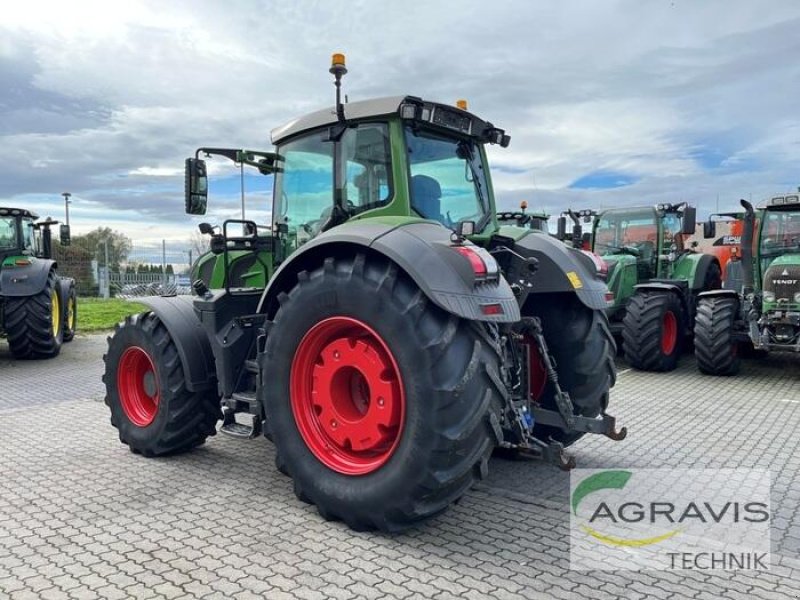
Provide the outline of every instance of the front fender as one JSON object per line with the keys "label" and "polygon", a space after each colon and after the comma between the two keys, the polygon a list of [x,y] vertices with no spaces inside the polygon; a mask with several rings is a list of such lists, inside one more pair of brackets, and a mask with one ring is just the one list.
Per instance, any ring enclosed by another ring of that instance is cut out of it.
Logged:
{"label": "front fender", "polygon": [[147,306],[157,315],[168,331],[176,346],[183,368],[187,388],[191,391],[201,391],[216,387],[216,370],[214,357],[208,337],[194,309],[192,296],[174,296],[172,297],[155,297],[137,298],[136,302]]}
{"label": "front fender", "polygon": [[[469,320],[501,322],[517,322],[520,318],[519,305],[509,285],[502,277],[495,283],[475,283],[473,274],[467,262],[456,252],[452,250],[451,231],[437,223],[422,221],[396,223],[376,220],[362,220],[344,224],[318,236],[295,252],[277,271],[265,290],[258,311],[270,313],[274,308],[277,296],[295,286],[298,272],[319,266],[329,255],[334,257],[361,251],[373,252],[383,256],[394,263],[409,276],[429,299],[443,310]],[[481,307],[488,304],[500,304],[499,314],[484,314]]]}
{"label": "front fender", "polygon": [[[608,306],[606,296],[608,289],[605,283],[597,275],[597,270],[591,259],[578,250],[571,247],[545,233],[530,231],[515,241],[514,250],[522,255],[537,258],[538,268],[534,276],[531,294],[561,292],[574,292],[582,303],[590,308],[605,310]],[[502,235],[505,228],[501,228]]]}
{"label": "front fender", "polygon": [[7,297],[17,297],[32,296],[44,290],[50,272],[56,265],[55,260],[30,257],[23,257],[30,260],[30,264],[23,266],[4,266],[0,272],[0,294]]}
{"label": "front fender", "polygon": [[705,283],[705,279],[709,269],[715,264],[719,264],[715,256],[706,254],[691,253],[682,255],[675,266],[673,276],[677,279],[684,279],[690,283],[691,289],[695,291],[702,290]]}

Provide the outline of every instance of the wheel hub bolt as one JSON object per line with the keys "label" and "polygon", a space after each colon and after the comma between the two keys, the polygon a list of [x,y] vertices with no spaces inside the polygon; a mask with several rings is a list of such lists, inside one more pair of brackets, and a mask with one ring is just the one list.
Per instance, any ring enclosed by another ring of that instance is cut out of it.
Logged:
{"label": "wheel hub bolt", "polygon": [[337,350],[336,349],[333,353],[333,355],[334,359],[338,360],[340,357],[340,352]]}
{"label": "wheel hub bolt", "polygon": [[338,425],[336,421],[335,420],[331,420],[331,427],[335,429]]}
{"label": "wheel hub bolt", "polygon": [[383,397],[379,397],[377,400],[377,401],[378,406],[382,406],[381,407],[385,405],[385,400]]}

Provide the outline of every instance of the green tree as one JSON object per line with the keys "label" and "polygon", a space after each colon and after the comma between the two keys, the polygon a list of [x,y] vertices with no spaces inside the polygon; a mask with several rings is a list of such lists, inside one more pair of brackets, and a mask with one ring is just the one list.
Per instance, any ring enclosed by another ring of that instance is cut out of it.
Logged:
{"label": "green tree", "polygon": [[73,237],[72,244],[83,248],[89,252],[94,260],[100,265],[105,265],[105,240],[108,240],[108,252],[109,266],[112,271],[118,271],[121,263],[125,262],[132,249],[132,241],[128,236],[121,232],[113,230],[108,227],[100,227],[85,234]]}

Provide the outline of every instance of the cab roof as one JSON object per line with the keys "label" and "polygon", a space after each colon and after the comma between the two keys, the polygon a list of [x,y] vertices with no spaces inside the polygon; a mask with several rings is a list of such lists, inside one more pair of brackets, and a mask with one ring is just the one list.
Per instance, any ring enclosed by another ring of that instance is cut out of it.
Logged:
{"label": "cab roof", "polygon": [[5,207],[0,207],[0,216],[15,216],[26,217],[34,219],[38,219],[39,215],[28,210],[24,209]]}
{"label": "cab roof", "polygon": [[[272,143],[277,144],[287,138],[307,130],[337,123],[336,107],[328,108],[304,115],[272,130],[271,135]],[[347,103],[344,106],[345,119],[358,119],[382,116],[398,112],[400,106],[408,96],[391,96]]]}

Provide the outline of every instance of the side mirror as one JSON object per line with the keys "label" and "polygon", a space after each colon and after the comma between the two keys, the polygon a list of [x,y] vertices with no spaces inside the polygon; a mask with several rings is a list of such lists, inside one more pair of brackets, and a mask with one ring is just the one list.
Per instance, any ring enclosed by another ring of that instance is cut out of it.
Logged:
{"label": "side mirror", "polygon": [[198,225],[198,228],[201,234],[205,234],[209,235],[213,234],[213,226],[207,222],[203,222]]}
{"label": "side mirror", "polygon": [[207,174],[205,160],[194,158],[187,158],[185,164],[185,213],[195,215],[205,215],[207,206]]}
{"label": "side mirror", "polygon": [[60,244],[63,246],[70,246],[71,242],[70,226],[66,224],[61,224],[59,229],[60,239]]}
{"label": "side mirror", "polygon": [[476,225],[474,221],[470,221],[458,221],[456,228],[456,234],[462,238],[470,236],[475,234]]}
{"label": "side mirror", "polygon": [[703,223],[703,237],[706,239],[716,238],[716,223],[710,219]]}
{"label": "side mirror", "polygon": [[556,234],[557,239],[562,240],[566,239],[566,217],[560,216],[557,220],[557,236]]}
{"label": "side mirror", "polygon": [[695,233],[696,225],[696,207],[690,206],[686,206],[683,211],[682,233],[688,235],[692,235]]}

